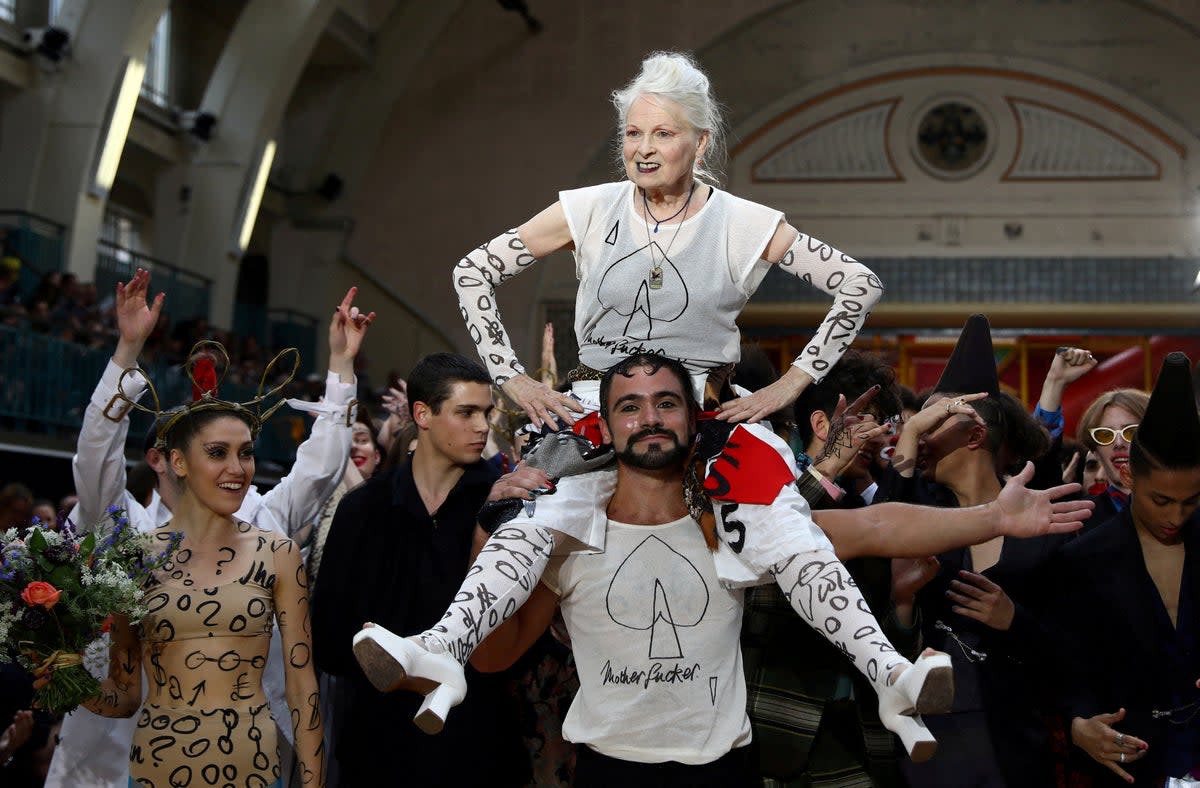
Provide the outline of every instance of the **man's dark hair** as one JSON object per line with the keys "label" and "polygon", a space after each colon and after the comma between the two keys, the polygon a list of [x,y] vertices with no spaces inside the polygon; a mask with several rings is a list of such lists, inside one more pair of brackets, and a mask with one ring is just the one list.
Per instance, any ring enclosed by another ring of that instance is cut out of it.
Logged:
{"label": "man's dark hair", "polygon": [[901,406],[901,410],[911,410],[915,412],[922,410],[924,402],[918,396],[917,392],[907,386],[899,383],[897,387],[899,394]]}
{"label": "man's dark hair", "polygon": [[995,455],[997,466],[1006,472],[1017,473],[1027,461],[1039,459],[1051,448],[1051,441],[1047,432],[1033,418],[1022,402],[1008,392],[1002,392],[970,403],[980,417],[985,421],[988,437],[988,449]]}
{"label": "man's dark hair", "polygon": [[894,370],[878,356],[850,349],[838,361],[820,382],[809,385],[795,403],[796,421],[802,444],[806,446],[813,436],[813,430],[810,415],[819,409],[830,418],[837,406],[839,395],[845,395],[848,404],[874,385],[879,385],[881,389],[867,410],[883,421],[899,414],[903,406],[896,382]]}
{"label": "man's dark hair", "polygon": [[694,416],[699,409],[692,383],[691,374],[683,364],[665,356],[654,354],[638,354],[624,359],[608,369],[601,378],[599,394],[601,418],[607,420],[609,413],[609,405],[608,401],[613,379],[617,374],[631,379],[635,370],[645,368],[651,375],[663,368],[668,369],[679,381],[689,416]]}
{"label": "man's dark hair", "polygon": [[457,383],[480,383],[489,387],[492,381],[487,372],[480,364],[461,355],[452,353],[435,353],[426,356],[417,362],[407,378],[407,393],[409,404],[410,415],[414,415],[413,408],[416,402],[423,402],[436,414],[440,412],[440,407],[450,396],[452,387]]}

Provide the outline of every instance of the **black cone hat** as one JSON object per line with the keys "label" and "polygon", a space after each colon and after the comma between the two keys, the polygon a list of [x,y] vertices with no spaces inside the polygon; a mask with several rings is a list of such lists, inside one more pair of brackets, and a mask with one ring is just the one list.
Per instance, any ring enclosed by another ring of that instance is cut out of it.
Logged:
{"label": "black cone hat", "polygon": [[1165,357],[1159,376],[1133,442],[1167,468],[1176,469],[1200,466],[1200,415],[1197,410],[1193,387],[1190,361],[1183,352],[1172,352]]}
{"label": "black cone hat", "polygon": [[974,314],[967,319],[956,345],[934,390],[940,393],[952,393],[967,394],[985,391],[994,396],[999,394],[1000,390],[989,323],[987,317],[981,314]]}

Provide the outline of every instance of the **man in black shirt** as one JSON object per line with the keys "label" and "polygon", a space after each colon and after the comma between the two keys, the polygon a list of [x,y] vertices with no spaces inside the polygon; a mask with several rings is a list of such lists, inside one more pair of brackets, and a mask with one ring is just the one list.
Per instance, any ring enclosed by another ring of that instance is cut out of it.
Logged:
{"label": "man in black shirt", "polygon": [[347,494],[338,506],[326,545],[321,572],[313,596],[313,641],[318,668],[344,678],[335,751],[343,786],[442,785],[523,785],[530,769],[500,678],[467,671],[468,695],[438,737],[427,736],[411,723],[422,696],[405,692],[381,694],[369,684],[352,655],[351,642],[364,621],[375,622],[399,634],[415,634],[436,623],[455,595],[467,569],[480,506],[486,501],[499,474],[481,458],[488,434],[488,416],[492,408],[489,376],[477,363],[455,354],[438,353],[420,360],[407,380],[410,409],[420,434],[412,456]]}

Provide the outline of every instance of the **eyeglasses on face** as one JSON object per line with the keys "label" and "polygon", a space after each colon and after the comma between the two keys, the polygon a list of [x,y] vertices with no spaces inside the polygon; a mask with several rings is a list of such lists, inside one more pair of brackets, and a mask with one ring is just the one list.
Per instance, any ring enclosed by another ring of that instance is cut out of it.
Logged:
{"label": "eyeglasses on face", "polygon": [[1118,432],[1127,443],[1132,442],[1136,434],[1139,424],[1130,424],[1117,429],[1102,426],[1093,428],[1088,432],[1094,441],[1098,446],[1106,446],[1112,444],[1115,440]]}

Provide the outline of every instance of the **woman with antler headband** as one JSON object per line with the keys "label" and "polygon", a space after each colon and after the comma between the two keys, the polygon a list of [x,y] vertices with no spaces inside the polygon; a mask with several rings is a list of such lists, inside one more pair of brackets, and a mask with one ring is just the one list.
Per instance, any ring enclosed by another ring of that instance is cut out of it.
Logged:
{"label": "woman with antler headband", "polygon": [[[145,379],[121,372],[135,365],[145,340],[158,322],[164,298],[148,299],[150,274],[140,268],[130,281],[116,286],[116,309],[120,338],[116,350],[86,408],[73,467],[80,501],[71,518],[82,528],[98,521],[109,504],[124,507],[133,526],[148,532],[172,520],[183,492],[174,482],[166,455],[157,448],[157,430],[147,437],[146,458],[158,476],[158,489],[150,506],[144,507],[125,492],[124,447],[129,426],[130,401],[140,400],[146,390]],[[298,449],[293,470],[265,495],[248,484],[235,518],[288,537],[312,519],[339,480],[349,452],[355,388],[353,362],[374,316],[353,306],[355,290],[351,289],[334,311],[329,326],[329,367],[324,400],[318,404],[292,400],[288,404],[317,416],[309,437]],[[81,710],[68,717],[47,778],[47,787],[83,785],[123,788],[129,782],[125,759],[134,731],[133,721],[99,719]],[[291,737],[283,685],[284,661],[276,634],[267,663],[267,691],[275,717],[285,724],[280,735]],[[93,671],[104,670],[103,663],[92,666]]]}
{"label": "woman with antler headband", "polygon": [[[257,397],[243,404],[217,397],[218,379],[210,350],[229,361],[222,346],[208,341],[196,344],[187,368],[197,397],[191,403],[156,416],[156,448],[164,454],[179,495],[171,522],[153,531],[156,539],[179,543],[168,565],[154,576],[146,591],[147,616],[135,626],[127,620],[114,621],[109,674],[99,694],[84,705],[101,716],[139,716],[130,753],[130,784],[176,786],[223,784],[282,786],[274,723],[262,682],[274,626],[278,623],[285,659],[286,694],[303,785],[324,785],[322,726],[311,653],[306,575],[298,546],[288,538],[236,518],[255,472],[254,443],[264,420],[285,403],[281,400],[264,409],[264,403],[291,381],[295,368],[283,383],[265,392],[266,382],[285,353],[300,361],[295,349],[284,350],[267,366]],[[143,700],[141,672],[144,665],[149,692]]]}

